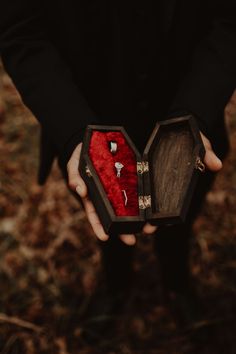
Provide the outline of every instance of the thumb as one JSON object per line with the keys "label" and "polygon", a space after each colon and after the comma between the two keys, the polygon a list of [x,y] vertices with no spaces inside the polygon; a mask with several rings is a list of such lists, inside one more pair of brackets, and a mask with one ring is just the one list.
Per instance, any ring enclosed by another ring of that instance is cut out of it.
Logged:
{"label": "thumb", "polygon": [[205,148],[206,154],[205,152],[204,162],[206,166],[210,171],[215,172],[219,171],[222,167],[222,161],[217,157],[212,148],[212,146],[210,142],[205,136],[202,132],[201,134],[202,140]]}
{"label": "thumb", "polygon": [[77,192],[81,198],[85,198],[87,195],[87,188],[85,183],[80,175],[78,170],[79,166],[80,157],[81,153],[82,143],[80,143],[76,148],[72,154],[70,159],[67,165],[68,177],[68,182],[70,189]]}
{"label": "thumb", "polygon": [[211,171],[215,172],[219,171],[222,167],[222,163],[221,161],[216,155],[213,151],[214,150],[206,150],[205,159],[204,157],[204,162],[207,168]]}

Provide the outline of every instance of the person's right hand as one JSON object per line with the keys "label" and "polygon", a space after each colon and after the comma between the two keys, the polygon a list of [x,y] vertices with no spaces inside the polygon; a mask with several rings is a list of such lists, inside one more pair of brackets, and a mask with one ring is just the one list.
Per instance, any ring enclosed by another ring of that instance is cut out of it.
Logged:
{"label": "person's right hand", "polygon": [[[76,191],[82,200],[87,217],[95,234],[99,240],[103,241],[107,241],[109,237],[105,232],[97,214],[95,210],[94,206],[92,202],[88,196],[87,188],[85,183],[80,175],[79,170],[78,171],[80,158],[81,153],[82,143],[80,143],[75,149],[72,154],[70,159],[67,164],[68,178],[68,182],[69,186],[72,191]],[[120,239],[127,245],[133,245],[136,243],[136,239],[135,235],[131,234],[122,234],[124,235],[119,235]],[[157,229],[147,223],[144,228],[144,231],[147,235],[152,233]]]}

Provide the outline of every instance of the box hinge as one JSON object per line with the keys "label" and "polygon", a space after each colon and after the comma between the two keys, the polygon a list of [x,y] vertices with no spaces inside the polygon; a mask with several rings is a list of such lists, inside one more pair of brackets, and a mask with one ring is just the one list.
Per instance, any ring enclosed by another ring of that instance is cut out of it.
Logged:
{"label": "box hinge", "polygon": [[149,172],[149,165],[148,161],[143,161],[141,162],[137,162],[137,170],[138,174],[143,174],[145,172]]}
{"label": "box hinge", "polygon": [[200,157],[198,156],[196,159],[195,164],[195,168],[199,170],[201,172],[205,172],[205,165],[202,161]]}
{"label": "box hinge", "polygon": [[144,210],[145,209],[152,207],[151,206],[151,195],[148,195],[144,196],[139,196],[139,208]]}

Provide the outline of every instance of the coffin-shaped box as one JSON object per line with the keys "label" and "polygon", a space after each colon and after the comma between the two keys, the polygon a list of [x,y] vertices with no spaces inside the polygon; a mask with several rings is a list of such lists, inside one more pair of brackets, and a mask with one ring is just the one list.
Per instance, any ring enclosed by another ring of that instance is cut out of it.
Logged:
{"label": "coffin-shaped box", "polygon": [[88,188],[89,196],[93,202],[97,213],[106,232],[111,234],[139,232],[147,221],[154,225],[169,225],[184,222],[198,177],[205,167],[202,161],[205,153],[199,130],[194,117],[190,116],[181,117],[158,122],[151,135],[142,156],[136,148],[122,126],[108,126],[92,125],[88,126],[84,137],[79,168],[80,173]]}

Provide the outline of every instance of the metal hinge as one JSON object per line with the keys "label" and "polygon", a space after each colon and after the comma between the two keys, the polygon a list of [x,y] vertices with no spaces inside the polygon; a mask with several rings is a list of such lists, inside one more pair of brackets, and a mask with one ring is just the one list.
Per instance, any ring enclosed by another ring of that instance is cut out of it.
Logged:
{"label": "metal hinge", "polygon": [[144,196],[139,196],[139,208],[144,210],[145,209],[152,207],[151,206],[151,195],[148,195]]}
{"label": "metal hinge", "polygon": [[200,157],[197,157],[196,160],[195,164],[195,168],[199,170],[201,172],[205,172],[205,165],[202,161]]}
{"label": "metal hinge", "polygon": [[88,177],[92,177],[92,174],[88,166],[86,164],[85,171],[88,176]]}
{"label": "metal hinge", "polygon": [[137,162],[137,171],[139,174],[143,174],[144,172],[148,172],[149,170],[149,165],[148,161],[144,161],[140,162]]}

